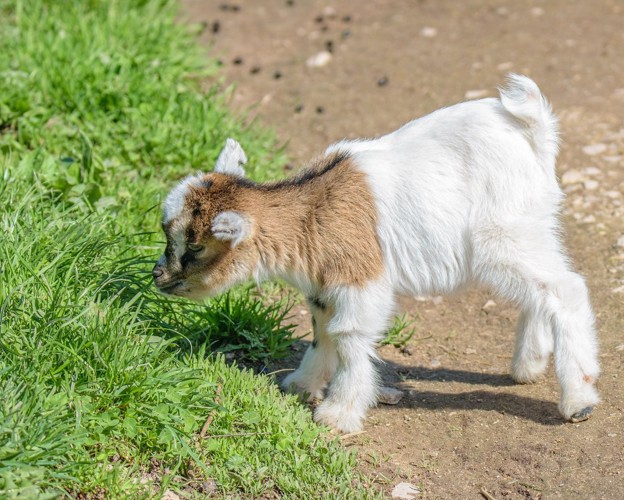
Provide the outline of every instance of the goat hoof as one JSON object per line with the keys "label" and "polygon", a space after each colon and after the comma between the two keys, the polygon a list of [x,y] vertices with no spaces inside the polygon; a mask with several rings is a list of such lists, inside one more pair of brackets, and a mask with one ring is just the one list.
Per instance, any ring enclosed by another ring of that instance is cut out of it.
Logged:
{"label": "goat hoof", "polygon": [[570,422],[575,423],[587,420],[591,415],[593,408],[592,406],[588,406],[579,411],[572,415],[569,419]]}

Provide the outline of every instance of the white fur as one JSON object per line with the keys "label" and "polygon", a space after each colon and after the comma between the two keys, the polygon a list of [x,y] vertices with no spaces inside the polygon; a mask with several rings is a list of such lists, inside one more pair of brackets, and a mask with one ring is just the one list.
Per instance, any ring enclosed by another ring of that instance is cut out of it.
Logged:
{"label": "white fur", "polygon": [[244,177],[245,173],[242,165],[247,164],[247,158],[240,144],[235,140],[231,138],[228,138],[225,145],[220,153],[215,165],[214,172]]}
{"label": "white fur", "polygon": [[169,193],[165,201],[163,209],[163,223],[166,224],[170,222],[179,216],[184,206],[186,196],[188,192],[189,186],[200,183],[202,174],[198,174],[196,175],[190,175],[186,177],[175,186]]}
{"label": "white fur", "polygon": [[[245,176],[243,166],[248,161],[246,155],[240,144],[232,138],[228,138],[217,159],[215,165],[214,172],[243,177]],[[166,224],[179,216],[184,206],[185,199],[188,192],[189,186],[195,185],[199,186],[204,175],[201,172],[196,174],[188,176],[178,183],[169,193],[165,201],[163,209],[163,223]]]}
{"label": "white fur", "polygon": [[562,194],[556,179],[555,163],[558,147],[557,121],[535,83],[526,77],[512,75],[500,98],[466,102],[436,111],[376,140],[344,141],[329,147],[327,152],[349,151],[358,167],[366,173],[377,204],[378,236],[383,252],[385,268],[384,278],[363,288],[342,288],[319,291],[319,297],[328,304],[331,318],[316,311],[319,346],[310,348],[298,370],[285,379],[284,384],[319,397],[333,371],[326,399],[315,411],[316,420],[346,432],[359,429],[367,408],[376,402],[375,345],[388,325],[393,309],[394,293],[421,295],[448,293],[470,285],[483,285],[520,305],[521,311],[511,375],[519,382],[533,382],[544,372],[550,353],[554,350],[556,372],[562,389],[560,412],[567,418],[600,400],[592,384],[599,373],[594,319],[584,280],[572,270],[560,244],[558,215]]}
{"label": "white fur", "polygon": [[251,222],[243,215],[235,211],[224,211],[215,216],[212,222],[211,229],[214,237],[223,241],[231,241],[232,249],[251,235]]}

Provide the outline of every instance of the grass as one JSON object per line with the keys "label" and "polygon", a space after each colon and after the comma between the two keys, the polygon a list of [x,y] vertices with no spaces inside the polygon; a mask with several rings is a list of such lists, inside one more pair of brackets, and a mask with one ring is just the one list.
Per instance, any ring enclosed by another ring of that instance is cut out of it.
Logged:
{"label": "grass", "polygon": [[250,288],[240,288],[203,306],[165,298],[154,293],[149,270],[164,246],[158,228],[161,197],[176,179],[198,169],[210,169],[226,137],[235,136],[250,154],[251,176],[258,180],[275,177],[283,160],[270,133],[245,127],[229,114],[218,92],[200,93],[198,81],[211,74],[189,27],[175,24],[176,3],[168,0],[0,0],[0,347],[0,498],[107,497],[158,497],[169,488],[188,498],[200,498],[213,490],[220,496],[369,497],[361,478],[354,470],[355,459],[312,422],[308,410],[278,391],[272,379],[226,364],[221,353],[236,350],[241,359],[259,363],[284,355],[293,340],[285,301],[268,301]]}
{"label": "grass", "polygon": [[414,335],[417,329],[413,325],[415,324],[415,320],[411,319],[405,314],[402,315],[396,317],[392,326],[381,343],[381,345],[391,345],[397,348],[401,348],[407,345]]}

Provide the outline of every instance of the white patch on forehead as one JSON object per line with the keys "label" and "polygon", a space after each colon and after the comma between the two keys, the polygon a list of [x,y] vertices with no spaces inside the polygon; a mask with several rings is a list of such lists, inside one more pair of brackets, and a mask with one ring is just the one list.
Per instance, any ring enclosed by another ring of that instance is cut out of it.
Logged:
{"label": "white patch on forehead", "polygon": [[163,209],[163,223],[166,224],[178,217],[182,211],[189,186],[194,185],[198,186],[200,184],[203,174],[189,175],[170,191],[165,201]]}

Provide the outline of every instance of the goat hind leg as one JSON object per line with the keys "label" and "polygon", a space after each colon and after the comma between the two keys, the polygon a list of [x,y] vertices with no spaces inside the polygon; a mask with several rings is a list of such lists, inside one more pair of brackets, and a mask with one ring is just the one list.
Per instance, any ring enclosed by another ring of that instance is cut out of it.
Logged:
{"label": "goat hind leg", "polygon": [[516,344],[512,361],[511,374],[513,379],[519,383],[532,383],[538,380],[547,368],[550,355],[553,351],[554,345],[553,332],[549,317],[542,311],[536,311],[526,307],[521,313],[516,328]]}

